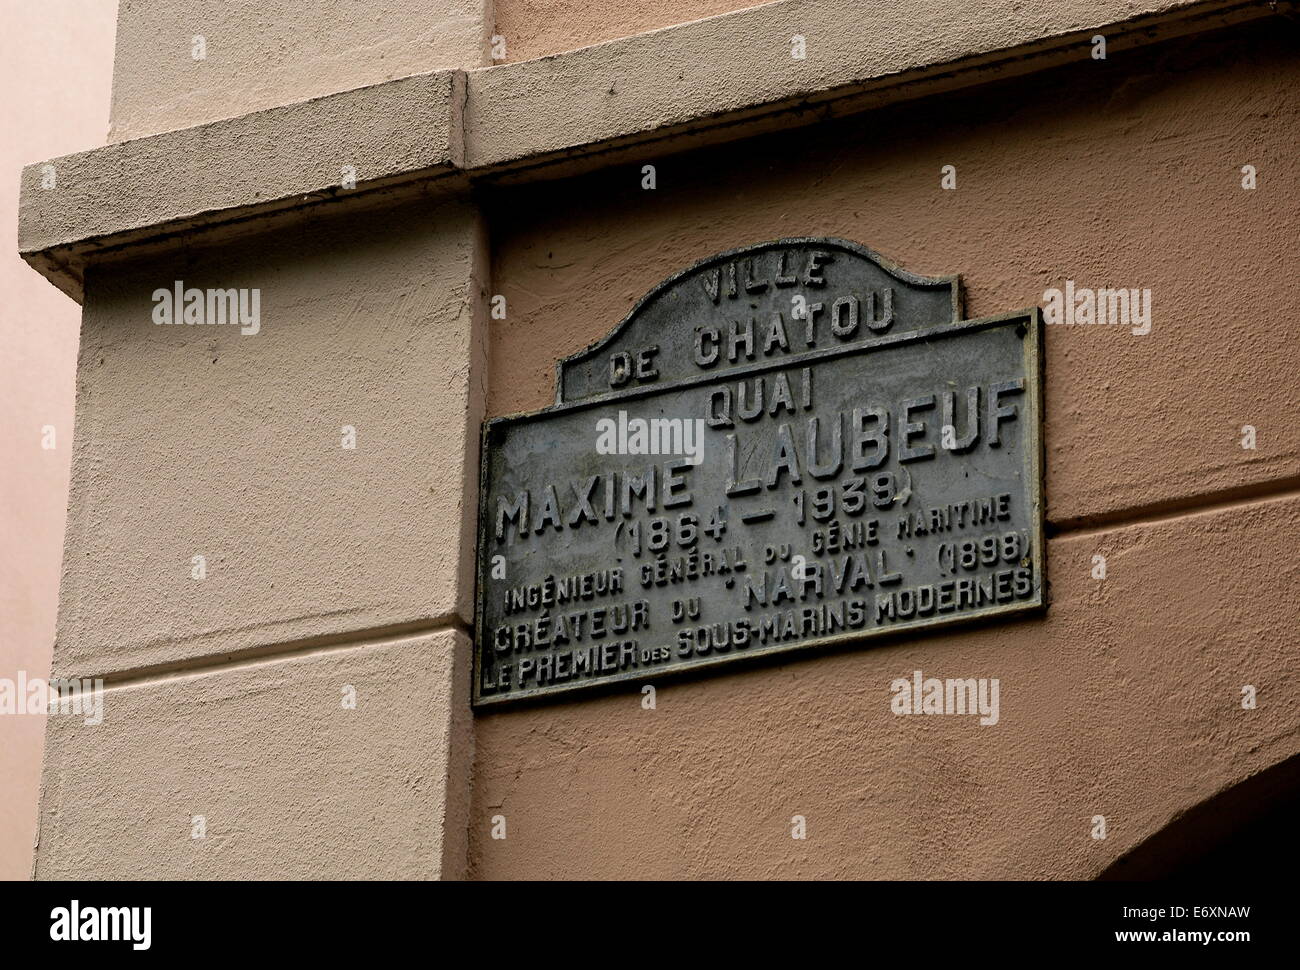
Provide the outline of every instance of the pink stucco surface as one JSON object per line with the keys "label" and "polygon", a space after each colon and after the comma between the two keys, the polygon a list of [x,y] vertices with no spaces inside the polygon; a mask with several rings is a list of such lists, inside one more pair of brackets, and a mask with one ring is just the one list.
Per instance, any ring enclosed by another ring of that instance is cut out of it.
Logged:
{"label": "pink stucco surface", "polygon": [[[72,441],[80,307],[23,263],[12,243],[0,253],[0,492],[0,677],[16,681],[21,670],[29,678],[48,676],[53,642]],[[107,129],[117,3],[86,3],[79,0],[45,0],[40,4],[1,0],[0,71],[4,93],[0,102],[0,219],[11,242],[15,236],[20,166],[102,143]],[[43,715],[0,715],[0,879],[26,879],[30,873],[45,720]],[[53,442],[44,429],[53,427]]]}

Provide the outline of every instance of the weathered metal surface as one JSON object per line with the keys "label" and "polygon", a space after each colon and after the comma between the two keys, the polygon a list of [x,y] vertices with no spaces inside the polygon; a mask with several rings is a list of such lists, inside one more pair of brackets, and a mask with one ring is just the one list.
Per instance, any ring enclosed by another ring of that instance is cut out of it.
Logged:
{"label": "weathered metal surface", "polygon": [[1040,325],[1037,309],[961,322],[959,280],[915,277],[854,243],[797,238],[721,254],[684,271],[653,290],[608,337],[558,366],[558,404],[535,414],[493,420],[484,425],[473,698],[479,706],[627,680],[647,682],[665,674],[744,658],[1031,610],[1043,606]]}

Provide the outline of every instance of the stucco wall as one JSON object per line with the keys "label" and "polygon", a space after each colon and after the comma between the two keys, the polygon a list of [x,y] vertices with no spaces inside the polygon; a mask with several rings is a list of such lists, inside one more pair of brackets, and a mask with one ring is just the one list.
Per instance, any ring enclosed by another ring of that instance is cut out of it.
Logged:
{"label": "stucco wall", "polygon": [[[252,663],[237,663],[195,673],[135,679],[108,689],[104,724],[87,728],[75,719],[52,718],[48,743],[57,765],[45,777],[41,837],[52,849],[40,853],[37,876],[44,879],[426,879],[464,871],[466,821],[457,808],[465,799],[446,796],[449,784],[458,789],[466,772],[454,752],[468,742],[465,697],[455,697],[448,685],[465,684],[467,640],[455,631],[417,637],[303,650]],[[355,707],[343,707],[344,688],[355,691]]]}
{"label": "stucco wall", "polygon": [[[0,678],[47,677],[53,643],[72,442],[79,307],[29,268],[9,246],[0,255],[0,346],[0,497]],[[0,100],[0,221],[11,240],[19,203],[17,172],[22,165],[102,142],[107,125],[115,8],[115,2],[86,4],[80,0],[51,0],[38,5],[7,1],[3,6],[4,29],[0,33],[0,77],[5,95]],[[44,723],[42,715],[0,715],[0,879],[26,879],[31,869]],[[53,427],[52,440],[42,429]]]}
{"label": "stucco wall", "polygon": [[504,41],[504,58],[494,58],[496,62],[526,60],[562,51],[567,51],[613,39],[759,5],[742,0],[611,0],[596,5],[580,0],[494,0],[495,35]]}
{"label": "stucco wall", "polygon": [[121,141],[437,69],[474,67],[488,62],[486,45],[492,0],[405,0],[360,6],[347,0],[295,0],[269,3],[262,0],[203,0],[178,4],[167,0],[122,0],[117,32],[113,88],[111,141]]}
{"label": "stucco wall", "polygon": [[[483,238],[476,210],[457,200],[430,198],[343,219],[290,221],[273,230],[95,267],[88,281],[78,368],[78,421],[54,671],[61,676],[105,678],[104,723],[53,716],[47,738],[37,875],[42,878],[440,877],[463,873],[467,829],[461,816],[469,747],[467,646],[460,627],[470,600],[470,563],[459,553],[473,501],[481,377],[479,264]],[[260,327],[158,325],[152,293],[179,280],[185,287],[260,290]],[[196,816],[204,818],[205,836],[192,835]]]}
{"label": "stucco wall", "polygon": [[[1151,287],[1152,333],[1139,337],[1120,327],[1047,327],[1046,425],[1050,608],[1045,617],[661,685],[656,711],[642,710],[640,691],[478,716],[470,856],[476,877],[656,876],[1091,877],[1178,812],[1297,750],[1297,563],[1292,551],[1300,521],[1300,434],[1295,380],[1300,354],[1287,321],[1300,309],[1294,290],[1300,66],[1292,38],[1273,25],[1149,49],[939,100],[925,101],[730,148],[656,159],[658,189],[642,190],[640,163],[498,197],[492,202],[493,288],[508,298],[509,319],[492,323],[490,414],[542,407],[553,399],[553,361],[603,335],[655,282],[710,252],[779,236],[832,235],[862,241],[918,273],[962,272],[970,317],[1037,304],[1051,285]],[[890,711],[889,683],[918,669],[936,677],[999,677],[1003,717],[996,727],[961,718],[899,718]],[[940,189],[940,166],[956,165],[958,190]],[[1242,711],[1240,689],[1257,686],[1260,708]],[[808,840],[790,839],[794,814],[808,817]],[[1108,839],[1090,839],[1093,815],[1108,817]],[[1257,451],[1239,446],[1244,424],[1258,428]],[[1242,189],[1240,167],[1255,165],[1259,188]],[[508,838],[490,838],[494,815],[507,817]],[[1106,580],[1091,578],[1096,554],[1110,563]]]}
{"label": "stucco wall", "polygon": [[[1294,287],[1300,61],[1289,20],[1090,58],[1083,27],[1134,15],[1134,4],[1080,0],[1040,13],[1006,0],[970,6],[889,4],[902,45],[874,31],[835,36],[840,64],[784,63],[787,12],[806,12],[830,30],[849,3],[800,1],[560,57],[372,88],[67,159],[80,193],[57,205],[29,190],[23,225],[34,265],[84,296],[76,439],[55,671],[108,680],[104,724],[51,718],[43,780],[38,876],[1091,876],[1188,807],[1299,751],[1294,547],[1300,528]],[[1045,616],[662,683],[653,711],[635,689],[470,717],[467,701],[477,430],[481,418],[552,402],[555,361],[604,335],[653,284],[700,257],[747,243],[793,235],[835,235],[863,242],[920,274],[963,273],[969,317],[1036,305],[1050,285],[1151,288],[1153,329],[1047,327],[1046,427],[1050,608]],[[699,3],[621,4],[600,18],[570,7],[466,1],[386,5],[358,23],[356,5],[175,4],[124,1],[114,91],[114,138],[188,126],[431,68],[483,64],[482,37],[514,19],[527,57],[712,12]],[[919,669],[929,676],[999,678],[1001,720],[895,717],[888,684]],[[152,293],[175,284],[261,291],[261,330],[155,325]],[[866,100],[911,97],[894,73],[953,86],[1074,56],[1078,61],[1046,73],[841,118]],[[743,112],[764,112],[765,132],[793,115],[801,127],[662,157],[664,124],[740,139]],[[377,165],[358,193],[335,186],[334,133]],[[1179,29],[1200,30],[1228,4],[1164,3]],[[714,42],[739,32],[758,73],[736,75]],[[169,46],[209,23],[206,60]],[[487,322],[486,296],[506,296],[507,317]],[[807,818],[808,839],[789,838],[793,815]],[[1245,684],[1259,689],[1258,709],[1239,706]],[[1090,839],[1094,815],[1107,817],[1108,839]],[[1258,448],[1240,448],[1244,424],[1258,428]],[[943,165],[956,166],[957,190],[940,188]],[[641,189],[645,163],[656,165],[657,189]],[[1258,170],[1258,189],[1241,188],[1245,164]],[[638,84],[605,76],[635,64]]]}
{"label": "stucco wall", "polygon": [[[204,245],[96,269],[83,314],[79,368],[80,398],[56,669],[73,675],[148,670],[365,629],[381,630],[447,622],[470,615],[470,573],[457,549],[478,423],[468,383],[477,296],[470,283],[480,239],[476,213],[463,203],[432,200],[347,218],[291,225],[234,243]],[[237,326],[158,326],[151,294],[180,280],[188,287],[260,290],[260,330],[246,336]],[[193,556],[205,557],[207,578],[191,579]],[[355,447],[344,446],[347,428],[355,429]]]}

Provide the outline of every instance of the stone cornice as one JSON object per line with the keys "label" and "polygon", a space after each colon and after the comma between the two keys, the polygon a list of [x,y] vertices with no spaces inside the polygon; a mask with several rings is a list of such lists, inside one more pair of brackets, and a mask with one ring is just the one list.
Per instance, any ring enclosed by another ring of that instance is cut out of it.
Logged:
{"label": "stone cornice", "polygon": [[[660,152],[743,138],[946,90],[1032,72],[1090,56],[1092,35],[1105,35],[1108,53],[1292,10],[1295,3],[1263,0],[1057,0],[1044,8],[1011,0],[973,0],[963,4],[918,0],[778,0],[764,5],[539,59],[473,70],[423,74],[116,144],[27,166],[22,175],[18,249],[26,260],[56,285],[80,301],[86,264],[111,252],[150,243],[157,245],[201,229],[259,220],[312,205],[367,204],[406,188],[460,191],[474,182],[556,177]],[[807,54],[801,61],[789,56],[794,34],[806,38]],[[356,170],[356,188],[342,187],[347,165]]]}

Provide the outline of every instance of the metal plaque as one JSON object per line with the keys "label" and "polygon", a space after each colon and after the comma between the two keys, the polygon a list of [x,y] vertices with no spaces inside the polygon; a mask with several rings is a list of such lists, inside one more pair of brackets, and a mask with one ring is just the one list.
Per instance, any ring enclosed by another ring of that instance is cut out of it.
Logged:
{"label": "metal plaque", "polygon": [[483,429],[473,696],[480,706],[622,681],[648,682],[666,674],[765,655],[1028,611],[1044,606],[1041,471],[1041,320],[1037,309],[962,321],[959,279],[917,277],[859,245],[840,240],[801,238],[760,244],[710,257],[658,285],[606,338],[557,365],[557,404],[539,412],[487,421]]}

